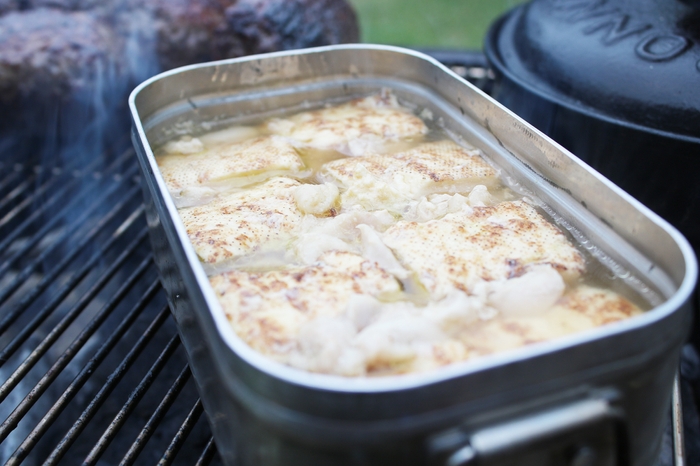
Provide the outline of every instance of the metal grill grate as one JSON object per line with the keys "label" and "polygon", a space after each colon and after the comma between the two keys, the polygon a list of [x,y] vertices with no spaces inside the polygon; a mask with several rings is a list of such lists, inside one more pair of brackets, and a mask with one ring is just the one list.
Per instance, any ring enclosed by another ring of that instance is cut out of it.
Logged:
{"label": "metal grill grate", "polygon": [[[100,155],[79,153],[66,160],[46,160],[37,164],[8,162],[11,154],[0,154],[0,372],[0,460],[12,464],[221,464],[172,318],[151,257],[135,156],[124,139],[118,150]],[[480,53],[427,51],[461,75],[488,91],[493,80]],[[671,447],[670,423],[666,451]]]}
{"label": "metal grill grate", "polygon": [[103,154],[82,167],[78,158],[67,163],[51,161],[52,169],[7,163],[0,166],[0,336],[0,457],[9,464],[78,464],[219,464],[198,396],[151,257],[134,153],[128,149],[119,154]]}

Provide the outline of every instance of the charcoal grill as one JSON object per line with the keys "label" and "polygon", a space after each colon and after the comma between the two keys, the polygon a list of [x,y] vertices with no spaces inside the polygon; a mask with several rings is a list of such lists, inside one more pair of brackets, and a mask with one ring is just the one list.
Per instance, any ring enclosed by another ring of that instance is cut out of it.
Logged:
{"label": "charcoal grill", "polygon": [[[102,154],[72,154],[67,160],[49,159],[33,166],[4,152],[0,157],[0,420],[0,457],[9,464],[74,464],[79,461],[88,464],[220,464],[210,432],[151,255],[134,153],[125,134],[121,142]],[[470,52],[427,51],[461,75],[488,91],[493,81],[482,54]],[[673,424],[669,422],[666,446],[660,465],[682,464],[673,449]],[[691,401],[685,411],[696,414]]]}

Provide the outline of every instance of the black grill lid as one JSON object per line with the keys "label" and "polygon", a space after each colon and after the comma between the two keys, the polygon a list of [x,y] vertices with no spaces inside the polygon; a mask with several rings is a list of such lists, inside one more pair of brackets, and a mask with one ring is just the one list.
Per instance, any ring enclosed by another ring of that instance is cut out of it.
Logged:
{"label": "black grill lid", "polygon": [[696,0],[541,0],[535,1],[514,10],[501,22],[493,52],[511,78],[527,89],[548,99],[602,118],[654,132],[670,133],[674,136],[700,142],[700,31],[700,9]]}

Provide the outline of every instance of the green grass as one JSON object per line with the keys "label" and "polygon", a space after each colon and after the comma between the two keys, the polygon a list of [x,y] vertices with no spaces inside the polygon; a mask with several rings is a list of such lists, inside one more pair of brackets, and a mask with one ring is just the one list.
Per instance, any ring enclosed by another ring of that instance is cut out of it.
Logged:
{"label": "green grass", "polygon": [[387,44],[418,47],[466,48],[477,49],[482,48],[483,38],[489,25],[498,15],[522,2],[518,0],[349,0],[359,15],[362,42]]}

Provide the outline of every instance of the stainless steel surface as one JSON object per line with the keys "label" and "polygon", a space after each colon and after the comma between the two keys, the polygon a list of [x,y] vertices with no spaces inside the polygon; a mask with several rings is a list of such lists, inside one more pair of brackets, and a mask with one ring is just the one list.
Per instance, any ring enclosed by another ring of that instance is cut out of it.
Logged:
{"label": "stainless steel surface", "polygon": [[469,435],[469,444],[450,455],[444,465],[453,466],[516,464],[521,466],[550,464],[554,456],[560,456],[559,460],[562,464],[573,463],[582,466],[586,464],[604,466],[617,464],[619,439],[616,425],[619,421],[619,414],[614,411],[608,403],[602,400],[585,400],[556,409],[549,410],[478,431]]}
{"label": "stainless steel surface", "polygon": [[[651,465],[656,460],[681,342],[685,338],[690,316],[688,300],[697,276],[696,260],[686,241],[674,229],[536,130],[434,60],[407,50],[375,46],[336,46],[195,65],[159,75],[136,88],[130,99],[134,128],[133,138],[142,170],[147,213],[154,253],[220,452],[227,464],[280,464],[301,461],[311,464],[383,464],[389,459],[415,465],[429,458],[429,439],[458,429],[466,441],[452,445],[453,453],[464,448],[475,433],[552,410],[568,410],[582,403],[606,404],[619,415],[621,426],[618,458],[635,465]],[[448,130],[481,148],[515,183],[532,192],[553,212],[560,225],[594,246],[593,253],[632,272],[664,297],[662,302],[649,312],[623,322],[546,343],[454,365],[432,373],[372,379],[348,379],[303,373],[271,362],[243,344],[229,326],[193,250],[156,166],[152,148],[181,131],[186,132],[204,122],[211,128],[329,99],[343,98],[389,86],[402,99],[432,110]],[[562,451],[574,447],[566,437],[555,446]]]}

